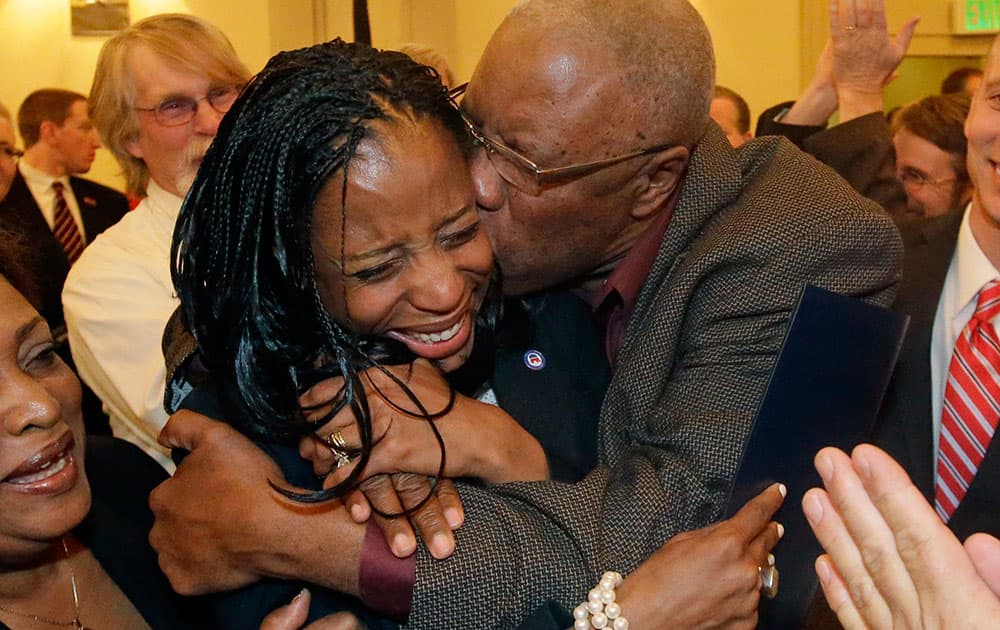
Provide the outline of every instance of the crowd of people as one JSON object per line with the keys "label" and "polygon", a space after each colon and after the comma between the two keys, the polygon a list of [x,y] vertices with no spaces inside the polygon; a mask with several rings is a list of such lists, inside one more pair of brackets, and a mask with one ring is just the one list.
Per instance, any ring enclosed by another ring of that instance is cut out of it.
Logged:
{"label": "crowd of people", "polygon": [[[800,99],[766,111],[751,134],[749,107],[735,91],[716,85],[713,45],[701,16],[687,0],[529,0],[516,6],[493,34],[468,84],[457,85],[442,56],[416,44],[385,51],[340,39],[278,54],[253,74],[218,27],[190,14],[155,14],[110,37],[101,50],[89,96],[52,88],[31,93],[14,116],[0,106],[0,628],[567,628],[756,628],[762,603],[780,593],[782,511],[802,510],[826,553],[817,559],[813,628],[996,627],[1000,620],[1000,517],[992,436],[1000,416],[1000,286],[999,43],[988,52],[982,72],[963,71],[931,95],[885,117],[882,92],[906,53],[918,21],[910,20],[890,39],[883,0],[831,0],[829,43]],[[813,460],[823,486],[791,501],[780,479],[724,519],[731,483],[805,285],[814,285],[911,316],[910,328],[870,445],[788,455]],[[102,143],[122,166],[129,197],[83,178]]]}

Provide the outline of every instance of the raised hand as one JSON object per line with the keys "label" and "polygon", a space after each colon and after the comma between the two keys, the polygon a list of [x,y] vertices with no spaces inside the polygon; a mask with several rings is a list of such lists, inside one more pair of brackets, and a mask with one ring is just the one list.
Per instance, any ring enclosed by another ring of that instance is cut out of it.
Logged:
{"label": "raised hand", "polygon": [[803,497],[803,508],[816,536],[828,553],[817,560],[816,569],[828,602],[846,629],[865,628],[879,629],[898,628],[1000,628],[1000,602],[994,589],[1000,586],[1000,543],[995,538],[978,535],[969,539],[965,548],[942,522],[899,465],[885,453],[872,445],[859,445],[850,458],[839,449],[825,448],[814,459],[826,490],[812,489]]}
{"label": "raised hand", "polygon": [[832,73],[837,91],[841,122],[882,109],[882,89],[892,79],[908,48],[919,18],[913,16],[901,26],[895,38],[889,38],[884,0],[830,0],[830,36],[832,44]]}

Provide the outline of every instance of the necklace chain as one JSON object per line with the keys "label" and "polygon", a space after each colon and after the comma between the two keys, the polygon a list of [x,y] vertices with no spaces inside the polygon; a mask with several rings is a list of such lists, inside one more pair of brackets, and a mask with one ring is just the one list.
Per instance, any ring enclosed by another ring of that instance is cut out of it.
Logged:
{"label": "necklace chain", "polygon": [[70,558],[68,548],[65,538],[61,540],[67,563],[70,573],[70,577],[75,615],[74,619],[70,621],[59,621],[47,618],[43,616],[22,612],[2,606],[0,606],[0,611],[2,611],[39,622],[51,625],[65,627],[71,627],[77,630],[87,630],[80,619],[78,588],[73,568],[69,561]]}

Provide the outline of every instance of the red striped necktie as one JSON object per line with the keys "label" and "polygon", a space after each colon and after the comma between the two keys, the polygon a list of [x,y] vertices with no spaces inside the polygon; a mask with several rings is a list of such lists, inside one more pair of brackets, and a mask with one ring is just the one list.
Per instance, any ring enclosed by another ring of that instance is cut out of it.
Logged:
{"label": "red striped necktie", "polygon": [[988,448],[1000,418],[1000,343],[991,320],[1000,310],[1000,280],[991,280],[980,291],[975,312],[957,339],[949,369],[944,398],[936,472],[935,509],[944,522],[948,522],[965,495]]}
{"label": "red striped necktie", "polygon": [[78,259],[84,248],[84,243],[78,227],[70,211],[63,193],[64,186],[62,182],[55,181],[52,185],[55,195],[55,207],[53,233],[62,245],[70,266]]}

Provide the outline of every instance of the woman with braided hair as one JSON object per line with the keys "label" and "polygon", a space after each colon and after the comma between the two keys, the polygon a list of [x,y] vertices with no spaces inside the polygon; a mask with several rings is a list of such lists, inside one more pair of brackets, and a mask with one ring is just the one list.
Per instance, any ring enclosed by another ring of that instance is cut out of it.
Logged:
{"label": "woman with braided hair", "polygon": [[[446,482],[437,483],[438,492],[375,493],[373,486],[391,478],[397,490],[414,478],[473,478],[488,483],[542,479],[550,473],[541,445],[504,411],[470,396],[457,396],[441,375],[473,392],[482,381],[462,374],[488,347],[497,308],[492,253],[479,224],[470,167],[471,146],[460,114],[433,73],[401,54],[337,41],[276,56],[227,112],[181,211],[174,242],[174,277],[185,321],[201,350],[184,374],[194,384],[206,367],[211,387],[196,387],[184,404],[211,417],[224,418],[267,449],[286,478],[270,480],[278,491],[306,504],[345,494],[360,483],[374,510],[390,517],[406,514],[419,525],[426,510],[443,515],[453,529],[462,523],[461,504]],[[756,616],[759,567],[780,535],[777,525],[768,521],[782,500],[776,485],[749,503],[735,518],[673,539],[621,585],[636,594],[629,614],[640,620],[677,618],[678,608],[696,610],[695,617]],[[279,514],[266,506],[274,494],[241,472],[246,468],[278,472],[256,449],[223,452],[232,461],[239,461],[240,507],[256,513],[263,539],[295,540],[318,519],[349,521],[341,508],[319,515],[308,505]],[[174,569],[188,560],[177,555],[169,523],[161,527],[161,508],[186,487],[175,478],[150,497],[158,522],[149,536],[173,585],[183,593],[211,590]],[[229,572],[228,588],[250,584],[264,576],[295,577],[326,585],[332,566],[308,566],[281,553],[277,565]],[[410,602],[395,600],[385,578],[370,590],[358,574],[345,588],[382,612],[404,619]],[[400,544],[400,518],[382,518],[382,535],[365,528],[364,544],[383,535],[398,558],[413,554],[415,542]],[[327,603],[335,594],[316,588],[310,613],[314,617],[339,609]],[[686,584],[691,590],[676,589],[685,606],[660,605],[662,584]],[[434,557],[448,556],[454,543],[420,531]],[[713,560],[685,575],[675,558],[691,554]],[[190,463],[212,474],[216,464],[195,446]],[[363,503],[348,495],[345,500],[356,522],[368,517]],[[355,604],[341,602],[371,627],[383,623]],[[160,440],[175,445],[189,444],[171,429],[172,419]],[[267,604],[288,602],[298,585],[291,586]],[[575,430],[567,413],[557,430],[564,436]],[[313,473],[326,474],[336,466],[320,491]],[[384,558],[363,565],[387,573]],[[251,627],[250,618],[239,623],[229,616],[227,627]],[[313,460],[303,475],[300,452]],[[464,619],[451,619],[448,627],[469,627]],[[251,555],[258,551],[256,533],[250,533]],[[340,553],[340,540],[322,541]],[[573,347],[574,357],[582,363],[582,347]],[[358,527],[350,523],[352,541],[357,543]],[[320,551],[306,545],[311,561]]]}
{"label": "woman with braided hair", "polygon": [[[499,307],[495,298],[487,299],[494,264],[486,234],[480,230],[467,160],[470,146],[461,117],[435,76],[403,54],[337,41],[276,56],[246,89],[226,117],[181,211],[173,244],[174,278],[185,316],[232,423],[250,436],[277,441],[297,439],[315,428],[315,413],[302,413],[300,395],[325,376],[343,376],[347,384],[335,407],[354,406],[361,428],[363,457],[374,439],[358,374],[369,367],[404,364],[409,375],[420,357],[423,375],[431,362],[444,373],[458,369],[471,354],[477,328],[488,334]],[[525,433],[527,451],[496,465],[491,481],[545,477],[544,456]],[[448,476],[480,476],[456,459],[448,461]],[[434,416],[435,404],[407,400],[416,416]],[[520,428],[508,418],[507,432]]]}
{"label": "woman with braided hair", "polygon": [[[184,321],[198,343],[194,365],[207,367],[212,387],[196,388],[183,405],[222,418],[262,444],[282,467],[288,482],[306,490],[277,489],[300,501],[323,501],[357,486],[375,444],[387,452],[394,443],[425,453],[423,474],[432,477],[470,477],[492,482],[546,478],[547,464],[540,444],[498,407],[473,426],[451,416],[436,426],[433,420],[456,400],[440,372],[454,372],[466,362],[475,343],[486,341],[497,313],[492,250],[479,224],[468,162],[471,146],[459,113],[435,75],[403,54],[337,41],[277,55],[243,92],[224,119],[181,210],[173,244],[174,277]],[[351,457],[350,476],[329,490],[318,490],[311,470],[301,471],[295,444],[345,407],[352,409],[357,426],[334,435],[351,435],[352,450],[315,441],[303,448],[320,470]],[[365,370],[372,368],[392,374],[393,392],[367,397]],[[429,486],[422,496],[450,510],[461,510],[455,494],[442,487],[436,496]],[[436,380],[440,396],[431,401],[410,395],[406,382],[419,383],[423,392]],[[378,511],[390,517],[420,509],[423,500],[406,505],[386,504]],[[198,381],[198,367],[175,371],[174,385]],[[450,447],[462,439],[476,444],[474,451]],[[394,418],[379,412],[387,404],[398,408]],[[462,404],[487,404],[464,398]]]}

